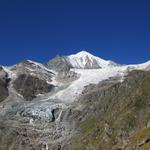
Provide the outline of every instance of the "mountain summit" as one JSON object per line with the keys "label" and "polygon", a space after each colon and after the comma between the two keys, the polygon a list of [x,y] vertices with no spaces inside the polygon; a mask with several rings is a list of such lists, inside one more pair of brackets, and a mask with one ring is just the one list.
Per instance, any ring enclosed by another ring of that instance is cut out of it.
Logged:
{"label": "mountain summit", "polygon": [[70,64],[74,67],[72,68],[88,69],[93,69],[104,68],[112,66],[116,66],[116,64],[114,62],[105,60],[95,56],[86,51],[82,50],[84,51],[79,52],[76,54],[75,54],[68,56]]}
{"label": "mountain summit", "polygon": [[48,62],[47,64],[48,68],[61,71],[68,70],[71,68],[80,69],[96,69],[112,67],[119,65],[111,61],[102,59],[93,55],[86,51],[83,50],[79,52],[78,53],[67,56],[57,56],[53,59]]}

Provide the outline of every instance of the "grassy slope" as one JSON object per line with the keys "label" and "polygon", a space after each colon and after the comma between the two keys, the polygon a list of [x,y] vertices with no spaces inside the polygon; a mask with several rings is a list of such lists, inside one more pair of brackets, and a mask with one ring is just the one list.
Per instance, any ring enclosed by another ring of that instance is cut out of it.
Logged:
{"label": "grassy slope", "polygon": [[[150,106],[149,108],[150,100],[150,72],[138,71],[132,71],[127,77],[123,83],[116,83],[107,88],[101,89],[87,94],[84,98],[85,112],[88,114],[85,120],[81,123],[80,128],[80,132],[73,140],[74,145],[75,149],[82,150],[88,149],[99,150],[124,149],[124,145],[128,145],[126,143],[130,136],[134,135],[137,132],[143,130],[147,124],[150,120]],[[134,140],[131,145],[135,145]],[[149,150],[145,148],[140,150]]]}
{"label": "grassy slope", "polygon": [[150,127],[146,127],[148,128],[144,128],[140,130],[139,131],[134,133],[129,139],[130,142],[129,143],[125,148],[125,150],[129,150],[136,146],[136,145],[138,142],[140,146],[138,146],[138,150],[149,150],[150,148],[150,142],[145,142],[146,139],[150,138]]}

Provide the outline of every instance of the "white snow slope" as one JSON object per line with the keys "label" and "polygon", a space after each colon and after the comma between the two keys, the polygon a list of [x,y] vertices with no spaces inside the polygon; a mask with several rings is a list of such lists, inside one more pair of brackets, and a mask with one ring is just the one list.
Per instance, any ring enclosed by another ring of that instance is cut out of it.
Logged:
{"label": "white snow slope", "polygon": [[113,62],[108,60],[108,61],[92,55],[92,54],[89,53],[85,51],[83,51],[79,52],[79,53],[68,56],[69,60],[69,61],[74,68],[83,69],[85,69],[87,64],[89,64],[89,67],[92,69],[95,63],[98,67],[99,68],[105,68],[109,66],[114,66],[115,62],[114,64]]}
{"label": "white snow slope", "polygon": [[82,92],[85,86],[86,86],[90,84],[95,84],[99,83],[99,82],[110,78],[111,77],[119,76],[122,77],[125,75],[127,68],[126,66],[122,67],[116,67],[100,69],[73,69],[71,70],[77,73],[81,75],[80,76],[79,79],[76,80],[68,87],[67,88],[60,91],[51,97],[50,98],[54,99],[58,99],[64,102],[73,102],[73,101],[78,99],[78,98]]}

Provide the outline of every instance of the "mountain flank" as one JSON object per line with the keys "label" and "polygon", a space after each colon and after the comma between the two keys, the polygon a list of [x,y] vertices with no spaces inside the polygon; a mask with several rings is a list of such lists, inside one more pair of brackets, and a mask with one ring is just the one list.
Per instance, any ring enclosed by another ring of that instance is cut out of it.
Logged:
{"label": "mountain flank", "polygon": [[81,52],[67,56],[57,56],[44,64],[29,60],[26,60],[9,67],[5,66],[0,66],[0,150],[150,150],[150,61],[142,64],[130,65],[121,65],[109,60],[105,60],[89,53],[83,50]]}

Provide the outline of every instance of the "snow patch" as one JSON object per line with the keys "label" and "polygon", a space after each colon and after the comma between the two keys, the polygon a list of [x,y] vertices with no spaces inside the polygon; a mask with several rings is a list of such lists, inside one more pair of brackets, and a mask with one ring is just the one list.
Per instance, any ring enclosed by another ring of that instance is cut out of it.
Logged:
{"label": "snow patch", "polygon": [[16,72],[15,74],[12,70],[11,72],[11,67],[2,66],[4,70],[8,75],[8,78],[15,79],[17,77]]}
{"label": "snow patch", "polygon": [[150,66],[150,61],[147,61],[147,62],[140,64],[128,65],[128,67],[132,69],[143,70]]}

